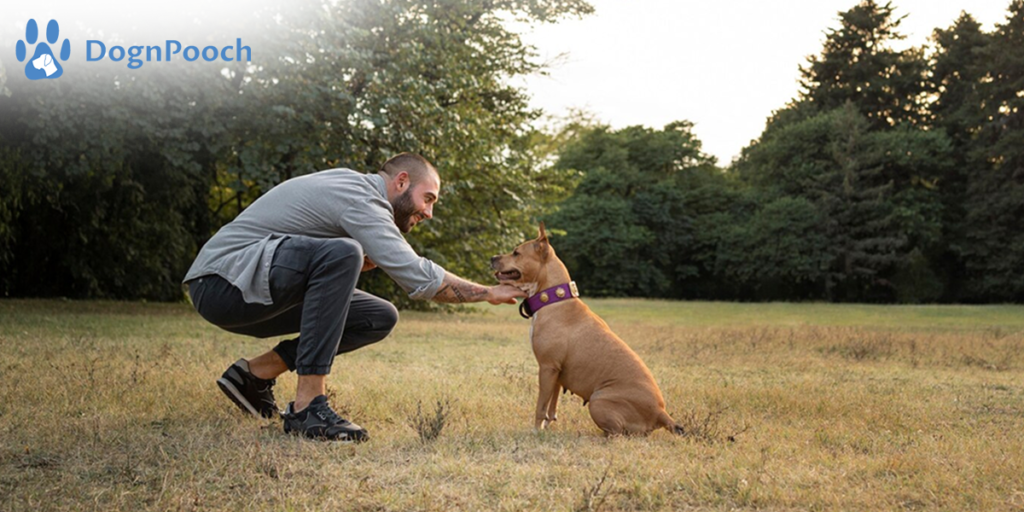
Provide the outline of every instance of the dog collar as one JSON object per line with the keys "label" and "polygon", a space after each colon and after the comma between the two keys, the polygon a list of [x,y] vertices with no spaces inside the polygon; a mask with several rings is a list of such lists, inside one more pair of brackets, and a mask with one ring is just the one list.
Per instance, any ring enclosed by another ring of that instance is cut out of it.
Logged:
{"label": "dog collar", "polygon": [[544,307],[561,301],[579,297],[579,293],[576,285],[574,281],[546,289],[524,300],[520,305],[519,312],[523,318],[530,318],[540,309]]}

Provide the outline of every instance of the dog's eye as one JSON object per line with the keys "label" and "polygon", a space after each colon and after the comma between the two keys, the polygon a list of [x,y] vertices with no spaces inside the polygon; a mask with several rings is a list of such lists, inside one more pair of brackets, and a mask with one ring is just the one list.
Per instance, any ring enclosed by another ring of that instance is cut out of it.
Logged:
{"label": "dog's eye", "polygon": [[519,256],[519,252],[517,250],[512,253],[512,256],[517,257]]}

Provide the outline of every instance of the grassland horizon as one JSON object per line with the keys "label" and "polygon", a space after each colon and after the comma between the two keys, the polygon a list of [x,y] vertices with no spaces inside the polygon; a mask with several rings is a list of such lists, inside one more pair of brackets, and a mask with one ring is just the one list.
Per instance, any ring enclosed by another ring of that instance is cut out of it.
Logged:
{"label": "grassland horizon", "polygon": [[[588,304],[648,363],[665,396],[670,415],[706,427],[703,435],[681,437],[662,431],[636,438],[604,438],[576,397],[564,395],[553,430],[537,433],[531,427],[537,388],[536,363],[527,341],[528,325],[512,307],[479,307],[456,313],[404,312],[395,332],[382,342],[338,358],[327,385],[338,412],[369,429],[372,440],[357,446],[305,441],[282,434],[280,422],[244,418],[218,391],[214,381],[235,358],[254,356],[276,343],[230,334],[206,323],[186,304],[0,299],[0,510],[963,510],[1024,510],[1024,306],[902,306],[680,302],[627,299],[587,300]],[[416,421],[431,417],[440,403],[446,421],[434,438],[426,438]],[[275,390],[281,407],[294,395],[295,376],[284,375]]]}

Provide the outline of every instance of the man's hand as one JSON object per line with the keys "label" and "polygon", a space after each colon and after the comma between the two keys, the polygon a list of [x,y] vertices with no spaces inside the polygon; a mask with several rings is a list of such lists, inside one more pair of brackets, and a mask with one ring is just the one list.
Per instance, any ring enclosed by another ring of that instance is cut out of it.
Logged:
{"label": "man's hand", "polygon": [[501,284],[496,286],[491,287],[488,291],[487,301],[493,305],[506,304],[516,304],[516,298],[523,298],[527,297],[526,293],[519,289],[507,284]]}
{"label": "man's hand", "polygon": [[364,263],[361,272],[365,272],[378,267],[377,266],[372,260],[370,260],[368,256],[364,256]]}
{"label": "man's hand", "polygon": [[486,286],[467,281],[450,273],[446,273],[442,286],[432,299],[436,302],[443,303],[461,303],[486,301],[494,305],[505,304],[516,304],[515,297],[526,297],[525,293],[514,287],[503,284],[491,287]]}

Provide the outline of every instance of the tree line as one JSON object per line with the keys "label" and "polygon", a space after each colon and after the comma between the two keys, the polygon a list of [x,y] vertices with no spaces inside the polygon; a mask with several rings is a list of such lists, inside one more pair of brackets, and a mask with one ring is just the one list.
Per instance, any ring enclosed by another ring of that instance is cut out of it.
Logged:
{"label": "tree line", "polygon": [[[771,116],[762,135],[725,168],[703,152],[688,120],[659,129],[632,127],[615,130],[580,117],[554,133],[539,129],[525,92],[508,84],[513,77],[542,71],[536,55],[507,22],[548,23],[592,12],[584,0],[301,1],[270,6],[249,22],[262,30],[250,45],[277,56],[256,66],[237,63],[150,66],[133,73],[115,64],[66,62],[67,78],[30,82],[0,77],[0,290],[6,296],[181,300],[180,280],[201,244],[260,195],[287,178],[338,166],[373,172],[390,154],[418,151],[443,169],[442,200],[435,219],[418,227],[409,238],[417,251],[458,273],[486,281],[489,256],[506,250],[533,232],[539,218],[553,228],[556,248],[587,295],[746,300],[809,300],[909,302],[987,302],[1024,300],[1024,113],[1024,0],[1013,0],[1004,23],[987,33],[967,14],[933,35],[932,46],[895,51],[890,43],[901,38],[894,7],[867,0],[840,14],[839,27],[829,30],[822,52],[801,66],[801,94]],[[403,295],[380,271],[372,271],[360,286],[390,298]]]}
{"label": "tree line", "polygon": [[920,46],[898,51],[890,44],[902,38],[894,6],[865,0],[840,15],[840,27],[828,30],[822,51],[802,65],[800,94],[770,117],[763,132],[724,170],[703,152],[689,122],[672,123],[660,131],[636,126],[618,130],[594,125],[560,151],[556,167],[579,172],[580,184],[548,222],[564,232],[557,246],[591,294],[739,300],[814,300],[884,302],[999,302],[1024,300],[1024,1],[1012,1],[1006,19],[988,33],[966,12],[948,28],[934,30],[931,52]]}
{"label": "tree line", "polygon": [[[295,176],[339,166],[374,173],[388,156],[404,151],[420,152],[444,171],[443,213],[408,237],[417,251],[456,273],[484,278],[488,256],[519,240],[523,228],[569,184],[555,172],[540,172],[548,156],[535,153],[541,134],[531,126],[540,113],[529,108],[525,92],[507,84],[511,78],[539,70],[536,54],[507,25],[510,18],[535,25],[592,12],[584,0],[382,1],[283,0],[249,16],[246,43],[262,55],[274,55],[255,64],[170,62],[129,71],[123,63],[66,61],[62,80],[17,81],[12,67],[0,103],[0,290],[6,296],[182,300],[181,280],[200,246],[220,227],[275,184]],[[362,285],[389,298],[405,295],[376,270]],[[231,32],[211,40],[235,40]]]}

